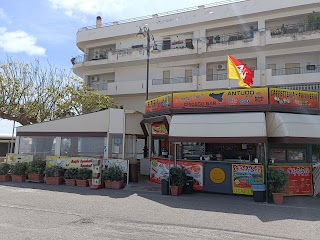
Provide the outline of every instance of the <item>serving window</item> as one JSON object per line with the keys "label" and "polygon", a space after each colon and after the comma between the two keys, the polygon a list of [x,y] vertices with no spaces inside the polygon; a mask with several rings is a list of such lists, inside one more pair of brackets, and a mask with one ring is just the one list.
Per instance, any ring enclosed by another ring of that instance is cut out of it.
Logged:
{"label": "serving window", "polygon": [[306,162],[307,160],[307,145],[298,145],[293,144],[289,145],[271,145],[270,147],[269,154],[269,158],[271,161],[278,162],[293,162],[291,163],[298,162]]}

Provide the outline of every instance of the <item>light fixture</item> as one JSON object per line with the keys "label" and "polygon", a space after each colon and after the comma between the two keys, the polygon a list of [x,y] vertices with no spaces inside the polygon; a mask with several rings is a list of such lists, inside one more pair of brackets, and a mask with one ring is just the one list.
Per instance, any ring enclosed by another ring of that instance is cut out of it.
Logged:
{"label": "light fixture", "polygon": [[141,39],[145,38],[145,35],[142,29],[140,28],[139,32],[136,34],[136,38]]}
{"label": "light fixture", "polygon": [[157,46],[157,44],[154,44],[152,51],[152,53],[156,54],[160,53],[160,51]]}

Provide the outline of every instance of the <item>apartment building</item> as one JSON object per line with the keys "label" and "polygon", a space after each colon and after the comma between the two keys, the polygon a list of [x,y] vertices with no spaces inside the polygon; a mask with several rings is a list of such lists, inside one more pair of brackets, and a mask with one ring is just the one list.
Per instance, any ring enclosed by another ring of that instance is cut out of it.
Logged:
{"label": "apartment building", "polygon": [[[104,24],[99,16],[95,26],[81,28],[77,33],[77,46],[84,53],[74,58],[73,72],[83,78],[87,84],[96,88],[102,93],[114,98],[116,102],[128,109],[132,109],[144,112],[144,103],[148,89],[150,99],[171,92],[234,88],[238,88],[237,81],[228,81],[226,65],[228,54],[246,63],[254,72],[254,86],[278,86],[284,88],[304,90],[320,90],[320,0],[270,0],[266,1],[256,0],[240,1],[227,1],[143,17]],[[149,82],[147,90],[147,38],[140,39],[135,37],[141,28],[149,29],[151,39]]]}

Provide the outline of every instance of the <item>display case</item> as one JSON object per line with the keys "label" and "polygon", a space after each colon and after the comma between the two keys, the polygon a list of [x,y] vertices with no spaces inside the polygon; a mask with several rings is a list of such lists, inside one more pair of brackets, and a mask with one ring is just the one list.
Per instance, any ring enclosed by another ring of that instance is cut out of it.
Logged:
{"label": "display case", "polygon": [[199,160],[205,153],[205,145],[202,143],[187,142],[183,142],[181,146],[181,153],[182,159],[186,159]]}

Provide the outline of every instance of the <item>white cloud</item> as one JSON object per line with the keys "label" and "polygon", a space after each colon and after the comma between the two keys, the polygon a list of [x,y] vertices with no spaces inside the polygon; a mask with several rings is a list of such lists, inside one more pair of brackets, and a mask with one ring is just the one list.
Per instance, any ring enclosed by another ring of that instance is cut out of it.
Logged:
{"label": "white cloud", "polygon": [[18,30],[18,31],[9,32],[6,28],[0,27],[0,48],[2,48],[5,52],[14,53],[26,52],[29,55],[37,55],[41,56],[45,55],[46,49],[42,47],[36,45],[36,41],[37,41],[36,37],[33,36],[23,31]]}
{"label": "white cloud", "polygon": [[216,2],[219,0],[188,0],[180,1],[164,0],[160,1],[142,0],[130,0],[132,1],[124,0],[70,0],[66,1],[56,0],[48,0],[51,4],[54,9],[61,10],[69,17],[77,17],[83,18],[83,15],[97,16],[99,15],[103,18],[109,18],[109,21],[118,20],[149,15],[166,11],[170,11],[188,7],[196,6],[208,3]]}

